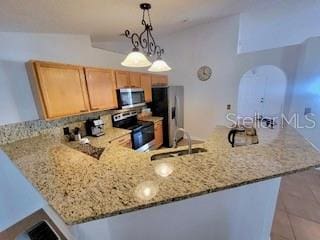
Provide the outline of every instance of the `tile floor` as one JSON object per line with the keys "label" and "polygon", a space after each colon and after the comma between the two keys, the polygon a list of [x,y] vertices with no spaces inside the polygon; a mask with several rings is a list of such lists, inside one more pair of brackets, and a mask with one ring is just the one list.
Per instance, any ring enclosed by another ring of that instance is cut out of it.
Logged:
{"label": "tile floor", "polygon": [[311,170],[283,177],[281,184],[276,211],[272,228],[271,240],[320,240],[320,171],[316,170]]}

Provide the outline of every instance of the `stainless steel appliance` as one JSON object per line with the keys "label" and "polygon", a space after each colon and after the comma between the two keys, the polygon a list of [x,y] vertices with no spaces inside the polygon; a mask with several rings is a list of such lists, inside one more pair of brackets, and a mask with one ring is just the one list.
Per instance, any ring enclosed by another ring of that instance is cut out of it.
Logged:
{"label": "stainless steel appliance", "polygon": [[150,150],[155,145],[154,134],[154,123],[149,121],[138,121],[137,116],[137,112],[135,111],[128,111],[130,112],[121,113],[113,115],[112,118],[113,126],[118,128],[122,128],[126,129],[131,130],[131,137],[133,148],[134,149],[138,151],[144,152]]}
{"label": "stainless steel appliance", "polygon": [[[164,87],[159,86],[152,88],[152,100],[151,109],[154,116],[159,116],[164,118],[163,123],[163,134],[164,146],[168,147],[172,147],[173,145],[174,134],[178,128],[184,128],[184,86],[174,86]],[[183,132],[177,132],[177,141],[183,138]]]}
{"label": "stainless steel appliance", "polygon": [[0,232],[0,239],[31,240],[41,239],[52,240],[65,240],[70,239],[67,232],[62,228],[60,229],[61,225],[56,221],[59,220],[50,213],[49,215],[50,211],[46,211],[42,209],[40,209],[16,223],[2,232]]}
{"label": "stainless steel appliance", "polygon": [[96,137],[104,135],[104,121],[99,118],[97,119],[88,119],[85,124],[87,135],[92,136],[96,136]]}
{"label": "stainless steel appliance", "polygon": [[144,106],[146,105],[145,101],[144,90],[140,88],[124,88],[120,89],[117,89],[118,106],[122,109],[126,109],[135,107],[139,107]]}

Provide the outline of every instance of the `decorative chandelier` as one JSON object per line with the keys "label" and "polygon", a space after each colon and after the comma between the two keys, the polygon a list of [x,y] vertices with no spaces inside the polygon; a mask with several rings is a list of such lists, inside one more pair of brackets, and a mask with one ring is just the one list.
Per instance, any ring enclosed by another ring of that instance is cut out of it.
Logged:
{"label": "decorative chandelier", "polygon": [[[143,11],[143,15],[141,24],[145,27],[143,32],[139,34],[135,33],[132,33],[128,30],[125,31],[124,35],[131,40],[133,46],[133,50],[127,56],[121,64],[127,67],[146,67],[151,66],[147,71],[156,72],[170,71],[171,69],[165,61],[161,57],[164,53],[164,49],[157,45],[152,34],[153,29],[150,15],[149,11],[151,8],[151,4],[147,3],[143,3],[139,5]],[[152,64],[147,57],[151,58],[156,56],[156,59]],[[147,17],[145,16],[147,12]]]}

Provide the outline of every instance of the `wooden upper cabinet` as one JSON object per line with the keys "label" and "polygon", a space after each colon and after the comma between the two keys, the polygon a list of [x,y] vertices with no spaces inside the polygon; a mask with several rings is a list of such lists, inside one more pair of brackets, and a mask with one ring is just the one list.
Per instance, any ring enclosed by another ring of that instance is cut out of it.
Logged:
{"label": "wooden upper cabinet", "polygon": [[152,78],[150,74],[141,74],[140,76],[141,84],[141,88],[143,88],[144,89],[145,99],[146,102],[152,102]]}
{"label": "wooden upper cabinet", "polygon": [[44,62],[35,61],[30,63],[33,68],[33,74],[32,83],[33,89],[39,97],[40,104],[42,112],[42,116],[46,119],[52,119],[67,116],[80,114],[89,111],[87,91],[86,87],[84,71],[82,67],[78,66]]}
{"label": "wooden upper cabinet", "polygon": [[117,70],[116,72],[115,70],[116,84],[117,89],[122,88],[130,87],[130,73],[126,71],[121,71]]}
{"label": "wooden upper cabinet", "polygon": [[92,68],[85,68],[85,72],[88,90],[90,107],[92,111],[104,110],[108,109],[112,109],[117,107],[116,86],[115,76],[113,70],[106,69]]}
{"label": "wooden upper cabinet", "polygon": [[168,85],[168,77],[165,75],[152,75],[152,85],[155,86],[164,86]]}
{"label": "wooden upper cabinet", "polygon": [[134,72],[130,72],[130,87],[139,88],[141,88],[140,73]]}
{"label": "wooden upper cabinet", "polygon": [[160,75],[144,73],[132,72],[127,71],[85,67],[73,65],[39,61],[28,61],[27,68],[31,85],[36,101],[40,117],[47,120],[70,116],[95,111],[113,109],[118,107],[116,89],[121,88],[140,88],[144,89],[145,99],[146,102],[152,102],[152,85],[168,85],[168,78],[164,75]]}

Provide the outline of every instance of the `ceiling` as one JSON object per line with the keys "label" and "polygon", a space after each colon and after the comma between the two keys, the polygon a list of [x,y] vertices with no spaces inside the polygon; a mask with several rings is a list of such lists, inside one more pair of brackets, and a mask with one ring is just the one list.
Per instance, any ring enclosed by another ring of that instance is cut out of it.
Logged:
{"label": "ceiling", "polygon": [[[86,34],[90,35],[93,42],[115,41],[119,39],[121,34],[125,29],[136,30],[141,29],[140,20],[141,22],[142,12],[138,6],[143,0],[138,1],[134,0],[26,0],[2,0],[0,3],[0,31],[11,32],[55,33]],[[155,35],[164,35],[219,18],[236,14],[249,9],[258,3],[267,2],[264,0],[147,0],[152,4],[151,15]]]}

